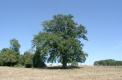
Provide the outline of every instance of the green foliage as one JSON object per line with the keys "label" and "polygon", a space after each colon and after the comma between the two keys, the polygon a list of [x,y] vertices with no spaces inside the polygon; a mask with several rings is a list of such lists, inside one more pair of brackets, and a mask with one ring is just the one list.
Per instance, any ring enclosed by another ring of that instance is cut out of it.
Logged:
{"label": "green foliage", "polygon": [[1,53],[0,54],[0,66],[3,66],[3,63]]}
{"label": "green foliage", "polygon": [[3,48],[5,49],[2,49],[0,56],[0,62],[1,64],[0,65],[3,66],[13,66],[17,64],[18,60],[17,58],[18,58],[17,54],[15,54],[17,53],[12,50],[8,48]]}
{"label": "green foliage", "polygon": [[11,49],[19,54],[19,51],[20,45],[18,41],[19,40],[13,39],[11,40],[10,41],[10,49]]}
{"label": "green foliage", "polygon": [[31,52],[27,51],[26,51],[23,56],[23,62],[25,66],[25,67],[29,68],[32,67],[33,63],[32,65],[33,55]]}
{"label": "green foliage", "polygon": [[85,53],[84,52],[82,48],[83,48],[83,44],[80,42],[83,40],[87,40],[86,34],[87,36],[87,31],[84,26],[78,24],[73,20],[73,16],[71,15],[64,15],[58,14],[60,15],[55,15],[52,20],[46,21],[43,24],[44,29],[43,32],[39,32],[38,34],[34,36],[32,43],[35,50],[35,54],[34,55],[29,51],[25,52],[24,55],[20,55],[19,48],[20,50],[20,45],[18,41],[19,40],[14,39],[10,40],[10,48],[4,48],[0,53],[0,65],[3,66],[8,66],[23,65],[26,67],[35,67],[39,68],[42,67],[46,67],[45,61],[50,62],[52,63],[57,61],[61,63],[62,63],[63,66],[61,67],[65,68],[67,67],[67,63],[71,63],[76,65],[77,62],[81,62],[81,63],[85,62],[86,58],[88,55]]}
{"label": "green foliage", "polygon": [[14,66],[15,67],[25,67],[21,64],[19,63]]}
{"label": "green foliage", "polygon": [[122,61],[118,61],[111,59],[106,59],[108,60],[104,60],[96,61],[95,60],[94,65],[101,66],[122,66]]}
{"label": "green foliage", "polygon": [[[38,34],[34,36],[33,43],[33,45],[36,49],[36,53],[38,50],[38,54],[34,54],[39,58],[35,58],[38,60],[35,62],[39,62],[40,61],[40,57],[43,58],[41,61],[44,59],[46,59],[49,62],[55,62],[57,60],[62,63],[64,68],[68,67],[67,66],[67,63],[70,63],[74,61],[75,62],[84,62],[86,60],[87,54],[83,52],[82,48],[83,46],[83,44],[79,41],[82,40],[87,40],[86,33],[87,35],[87,32],[84,26],[80,25],[78,25],[75,21],[74,23],[73,16],[71,15],[55,15],[52,20],[46,21],[43,23],[44,31],[39,33]],[[48,58],[45,56],[49,56]],[[42,61],[44,62],[46,60]]]}
{"label": "green foliage", "polygon": [[72,62],[71,65],[73,67],[78,67],[78,62]]}
{"label": "green foliage", "polygon": [[40,51],[37,49],[33,58],[33,67],[38,68],[46,67],[46,64],[44,63],[45,61],[45,56],[42,55],[44,54],[41,55]]}
{"label": "green foliage", "polygon": [[17,65],[20,66],[18,65],[23,66],[24,66],[24,55],[22,53],[20,56],[19,54],[19,59],[17,60],[19,60]]}
{"label": "green foliage", "polygon": [[18,40],[14,39],[11,39],[13,40],[10,40],[10,48],[3,48],[0,53],[0,66],[16,66],[14,65],[18,64],[19,60],[19,53],[20,43],[19,45]]}

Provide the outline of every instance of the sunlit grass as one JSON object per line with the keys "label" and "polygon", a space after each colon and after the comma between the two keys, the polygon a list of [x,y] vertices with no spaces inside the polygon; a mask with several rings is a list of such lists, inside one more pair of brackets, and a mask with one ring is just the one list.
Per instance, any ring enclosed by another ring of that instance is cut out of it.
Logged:
{"label": "sunlit grass", "polygon": [[25,68],[20,68],[4,67],[0,67],[0,80],[122,80],[122,67],[101,67],[103,66],[99,67],[95,67],[83,66],[82,68],[70,69],[41,69]]}

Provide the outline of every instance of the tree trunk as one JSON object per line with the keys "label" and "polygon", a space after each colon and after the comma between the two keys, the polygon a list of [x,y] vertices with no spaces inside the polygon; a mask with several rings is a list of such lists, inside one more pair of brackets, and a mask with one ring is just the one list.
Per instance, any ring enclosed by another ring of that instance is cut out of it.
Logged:
{"label": "tree trunk", "polygon": [[67,68],[67,57],[64,55],[63,54],[62,61],[62,67],[63,69]]}

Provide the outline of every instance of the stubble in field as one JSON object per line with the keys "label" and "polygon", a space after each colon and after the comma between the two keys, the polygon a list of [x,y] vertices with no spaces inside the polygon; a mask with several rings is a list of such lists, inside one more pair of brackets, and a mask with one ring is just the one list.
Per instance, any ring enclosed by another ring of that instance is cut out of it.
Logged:
{"label": "stubble in field", "polygon": [[16,68],[4,67],[0,67],[0,80],[122,80],[122,67],[89,67],[85,66],[87,67],[83,67],[79,69],[34,69],[20,68]]}

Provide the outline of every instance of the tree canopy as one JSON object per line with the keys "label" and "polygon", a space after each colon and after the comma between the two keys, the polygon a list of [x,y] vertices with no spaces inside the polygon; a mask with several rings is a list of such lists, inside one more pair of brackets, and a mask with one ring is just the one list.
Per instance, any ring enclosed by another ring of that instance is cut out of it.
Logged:
{"label": "tree canopy", "polygon": [[13,66],[18,62],[18,58],[17,57],[16,52],[15,52],[8,48],[3,48],[1,51],[0,58],[0,62],[1,64],[0,65],[5,66]]}
{"label": "tree canopy", "polygon": [[96,61],[95,60],[94,65],[101,66],[122,66],[122,61],[118,61],[111,59],[105,59],[107,60],[102,60]]}
{"label": "tree canopy", "polygon": [[44,21],[42,25],[43,27],[43,31],[41,31],[37,34],[34,37],[32,41],[33,47],[35,51],[34,54],[29,51],[26,51],[23,55],[22,53],[21,55],[19,50],[21,46],[20,45],[18,40],[16,39],[11,39],[10,42],[10,47],[8,48],[3,48],[0,52],[0,65],[5,66],[12,66],[21,65],[27,67],[38,67],[36,68],[42,67],[46,67],[46,62],[50,62],[53,63],[59,61],[57,62],[62,63],[62,67],[65,68],[67,68],[67,64],[70,63],[74,66],[74,65],[78,65],[78,62],[82,63],[85,62],[87,56],[88,56],[83,50],[83,42],[80,41],[87,40],[87,31],[83,25],[76,23],[73,16],[72,15],[68,15],[58,14],[59,15],[54,15],[52,19],[50,20]]}
{"label": "tree canopy", "polygon": [[43,63],[46,59],[47,62],[53,62],[57,61],[62,63],[63,66],[61,67],[65,68],[67,67],[67,63],[76,62],[81,62],[81,63],[85,61],[87,56],[87,55],[83,50],[83,43],[81,43],[81,40],[87,40],[86,34],[87,36],[87,31],[84,26],[80,24],[80,25],[75,22],[72,15],[66,15],[58,14],[60,15],[55,15],[52,20],[44,21],[43,24],[43,28],[44,26],[43,32],[39,32],[38,34],[34,36],[33,43],[33,45],[38,53],[35,53],[36,56],[38,54],[40,56],[37,62],[41,60]]}
{"label": "tree canopy", "polygon": [[18,41],[18,40],[15,39],[11,39],[10,42],[10,49],[11,49],[19,54],[19,48],[21,47]]}
{"label": "tree canopy", "polygon": [[3,48],[0,53],[0,65],[3,66],[13,66],[17,64],[18,64],[19,60],[19,51],[20,45],[18,41],[19,40],[13,39],[11,40],[10,41],[10,48]]}
{"label": "tree canopy", "polygon": [[31,51],[27,51],[25,52],[24,53],[23,58],[23,62],[25,66],[25,67],[29,68],[33,66],[33,60],[32,62],[33,58],[33,53]]}

